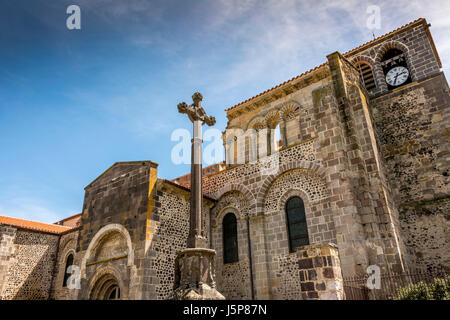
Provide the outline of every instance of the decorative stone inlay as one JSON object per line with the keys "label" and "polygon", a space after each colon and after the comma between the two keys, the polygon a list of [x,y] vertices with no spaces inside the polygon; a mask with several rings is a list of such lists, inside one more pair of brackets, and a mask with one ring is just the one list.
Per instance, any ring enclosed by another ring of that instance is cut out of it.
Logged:
{"label": "decorative stone inlay", "polygon": [[214,259],[215,255],[215,251],[211,249],[201,248],[188,248],[177,253],[175,264],[175,273],[174,296],[175,300],[221,300],[226,299],[216,290],[215,275],[215,264]]}

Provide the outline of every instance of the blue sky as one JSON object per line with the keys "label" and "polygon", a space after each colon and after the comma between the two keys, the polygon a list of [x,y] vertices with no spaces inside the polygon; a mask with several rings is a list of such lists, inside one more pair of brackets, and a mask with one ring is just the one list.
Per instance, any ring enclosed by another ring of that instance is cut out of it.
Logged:
{"label": "blue sky", "polygon": [[[316,66],[326,61],[326,55],[335,51],[345,52],[372,39],[372,31],[366,27],[368,5],[379,5],[381,10],[381,29],[373,31],[379,36],[422,16],[432,24],[431,30],[447,75],[450,67],[449,1],[349,1],[181,0],[148,1],[142,0],[121,1],[117,0],[16,0],[2,2],[0,13],[0,169],[0,214],[47,222],[53,222],[81,211],[85,187],[116,161],[151,160],[159,163],[159,176],[170,179],[189,172],[189,166],[173,164],[170,157],[174,143],[169,138],[176,128],[191,128],[187,118],[177,113],[176,104],[182,101],[191,102],[192,92],[202,92],[206,111],[218,119],[215,127],[223,131],[226,125],[225,109]],[[81,9],[81,30],[67,30],[66,25],[66,7],[76,3]]]}

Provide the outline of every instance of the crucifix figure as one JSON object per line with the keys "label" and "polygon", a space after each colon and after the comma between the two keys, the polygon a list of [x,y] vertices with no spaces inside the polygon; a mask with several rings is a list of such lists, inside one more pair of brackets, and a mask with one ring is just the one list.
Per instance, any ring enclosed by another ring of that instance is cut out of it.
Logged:
{"label": "crucifix figure", "polygon": [[193,130],[191,166],[190,226],[187,242],[187,249],[177,252],[175,263],[174,288],[173,298],[179,300],[221,300],[225,298],[221,293],[217,291],[215,281],[215,250],[208,248],[206,238],[205,232],[202,227],[202,202],[203,198],[202,191],[202,126],[205,122],[209,127],[215,124],[215,118],[207,115],[201,105],[202,97],[200,93],[196,92],[192,97],[194,104],[188,105],[184,102],[178,104],[178,111],[181,113],[186,113],[193,124]]}
{"label": "crucifix figure", "polygon": [[196,92],[192,97],[194,103],[189,106],[184,102],[178,104],[178,112],[187,114],[190,120],[193,124],[193,133],[191,157],[191,182],[190,186],[191,190],[190,211],[190,229],[187,244],[187,248],[206,248],[206,238],[204,232],[202,229],[202,126],[205,122],[209,126],[214,125],[216,121],[214,117],[208,116],[202,107],[201,102],[203,98],[199,92]]}

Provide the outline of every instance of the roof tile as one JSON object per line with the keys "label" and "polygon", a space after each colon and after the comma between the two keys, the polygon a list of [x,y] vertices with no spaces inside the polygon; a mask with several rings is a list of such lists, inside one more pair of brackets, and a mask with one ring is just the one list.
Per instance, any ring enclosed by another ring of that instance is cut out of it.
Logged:
{"label": "roof tile", "polygon": [[52,224],[43,223],[29,220],[16,218],[4,216],[0,216],[0,225],[9,225],[27,229],[46,232],[50,233],[59,234],[71,229],[73,228]]}

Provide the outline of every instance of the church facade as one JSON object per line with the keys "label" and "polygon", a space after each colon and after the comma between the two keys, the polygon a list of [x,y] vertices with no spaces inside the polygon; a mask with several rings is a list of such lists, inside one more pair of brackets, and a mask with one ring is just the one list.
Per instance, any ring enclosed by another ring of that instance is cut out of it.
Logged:
{"label": "church facade", "polygon": [[[364,274],[369,266],[377,266],[383,273],[450,268],[449,225],[450,200],[449,193],[450,132],[449,125],[450,93],[426,19],[420,19],[343,54],[336,52],[328,55],[326,63],[226,110],[228,122],[223,138],[227,161],[203,169],[203,220],[209,247],[216,250],[215,268],[217,289],[228,299],[343,299],[342,278]],[[0,299],[171,299],[173,294],[175,253],[185,248],[189,229],[189,175],[169,181],[158,176],[158,164],[151,161],[117,162],[86,187],[82,213],[51,225],[0,216]],[[274,133],[277,127],[280,133],[279,142]]]}

